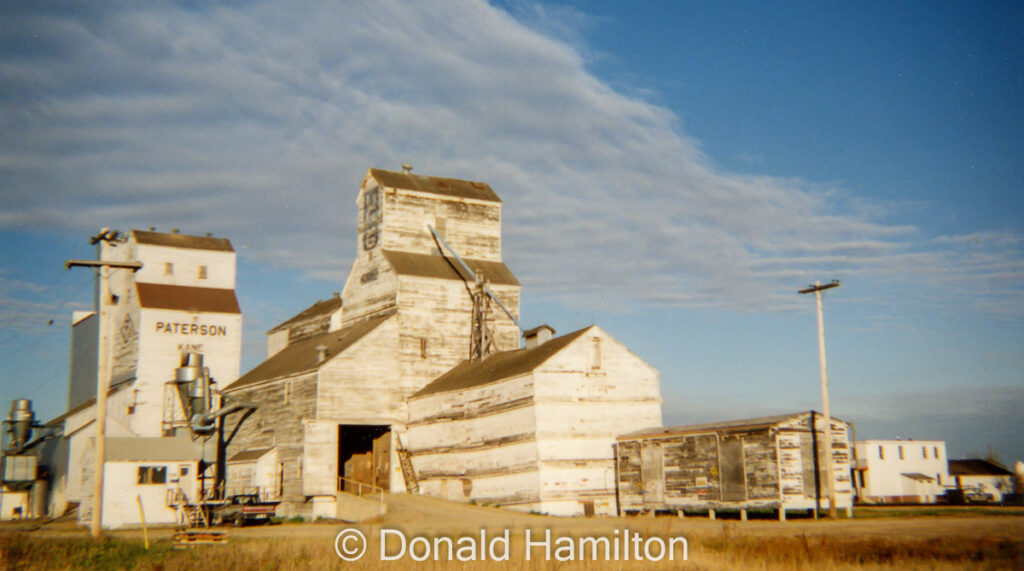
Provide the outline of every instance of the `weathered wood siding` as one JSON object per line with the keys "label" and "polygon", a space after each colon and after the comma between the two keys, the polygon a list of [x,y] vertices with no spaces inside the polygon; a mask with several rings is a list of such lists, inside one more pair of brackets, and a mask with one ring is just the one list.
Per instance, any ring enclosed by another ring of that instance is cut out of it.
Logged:
{"label": "weathered wood siding", "polygon": [[[418,390],[469,357],[472,320],[472,301],[464,283],[460,281],[401,276],[399,294],[400,359],[402,378]],[[498,306],[492,306],[490,328],[498,350],[513,350],[519,348],[519,332],[516,326]],[[518,319],[519,307],[519,287],[494,285],[490,287]]]}
{"label": "weathered wood siding", "polygon": [[401,379],[398,355],[398,317],[390,317],[340,354],[327,360],[320,369],[315,419],[340,424],[390,424],[404,421],[407,416],[404,399],[412,389]]}
{"label": "weathered wood siding", "polygon": [[333,496],[337,490],[338,464],[338,425],[332,422],[303,419],[303,433],[302,464],[303,468],[302,487],[302,493],[306,496]]}
{"label": "weathered wood siding", "polygon": [[[381,227],[381,246],[385,249],[390,249],[427,254],[438,252],[434,239],[426,229],[427,225],[433,226],[451,246],[464,258],[501,261],[501,203],[496,203],[385,187],[381,193],[382,214]],[[357,203],[362,211],[365,188],[360,193]]]}
{"label": "weathered wood siding", "polygon": [[[803,491],[798,500],[797,493],[788,504],[801,508],[809,508],[814,506],[814,467],[813,440],[810,429],[810,413],[780,427],[781,434],[792,434],[800,441],[799,452],[803,486]],[[853,504],[853,482],[850,475],[851,462],[852,458],[849,441],[850,429],[846,423],[834,419],[831,423],[831,432],[833,439],[831,446],[831,457],[833,457],[833,469],[836,481],[837,504],[841,509]],[[815,414],[815,426],[817,430],[819,472],[822,506],[827,506],[828,491],[824,484],[827,472],[824,464],[827,460],[823,419],[821,414]]]}
{"label": "weathered wood siding", "polygon": [[537,463],[536,420],[532,405],[533,379],[527,375],[520,377],[458,391],[433,394],[409,400],[408,446],[413,455],[413,462],[423,493],[451,499],[531,509],[530,503],[538,500],[540,495]]}
{"label": "weathered wood siding", "polygon": [[[470,500],[561,515],[579,515],[592,508],[595,513],[615,514],[615,470],[613,446],[618,433],[661,425],[660,397],[657,372],[596,326],[586,332],[527,375],[478,386],[410,399],[409,435],[418,474],[426,479],[425,492],[455,499]],[[463,489],[451,483],[461,478],[467,481]],[[600,359],[595,361],[595,344],[600,346]]]}
{"label": "weathered wood siding", "polygon": [[[771,426],[746,429],[733,427],[692,433],[620,439],[618,446],[618,482],[621,506],[624,511],[689,507],[698,509],[717,508],[767,507],[791,509],[806,509],[814,506],[814,465],[809,413],[804,413]],[[833,456],[838,508],[851,505],[847,427],[842,421],[833,420]],[[727,463],[722,455],[723,439],[740,439],[742,446],[742,489],[736,497],[723,494],[722,475]],[[643,450],[648,447],[659,447],[663,450],[664,498],[654,498],[650,492],[659,486],[645,480],[645,475],[657,473],[646,469]],[[822,505],[827,506],[824,433],[824,427],[818,414],[818,423],[822,462],[820,469]]]}
{"label": "weathered wood siding", "polygon": [[346,281],[342,294],[343,302],[343,322],[348,325],[387,311],[396,306],[398,289],[397,275],[378,248],[369,252],[361,252],[357,255]]}
{"label": "weathered wood siding", "polygon": [[[253,385],[232,392],[232,396],[257,403],[260,407],[243,422],[237,434],[227,449],[228,458],[242,451],[265,448],[276,448],[279,470],[283,471],[283,487],[280,491],[281,504],[281,515],[308,515],[304,482],[310,467],[303,464],[304,449],[306,434],[305,423],[316,418],[317,377],[315,371]],[[233,429],[240,415],[232,415],[227,425],[228,430]],[[322,476],[323,466],[313,466],[313,474]]]}
{"label": "weathered wood siding", "polygon": [[661,401],[657,372],[596,325],[544,363],[535,372],[537,423],[543,512],[563,515],[583,515],[585,502],[593,501],[596,513],[616,513],[614,446],[616,437],[621,434],[661,425]]}

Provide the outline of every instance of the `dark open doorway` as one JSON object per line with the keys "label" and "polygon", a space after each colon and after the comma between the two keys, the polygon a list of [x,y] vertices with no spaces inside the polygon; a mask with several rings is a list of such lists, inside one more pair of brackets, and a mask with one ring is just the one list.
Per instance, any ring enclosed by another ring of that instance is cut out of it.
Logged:
{"label": "dark open doorway", "polygon": [[354,493],[361,493],[369,491],[364,487],[360,489],[359,483],[372,485],[385,490],[389,489],[391,434],[389,425],[339,425],[339,448],[338,452],[339,490]]}

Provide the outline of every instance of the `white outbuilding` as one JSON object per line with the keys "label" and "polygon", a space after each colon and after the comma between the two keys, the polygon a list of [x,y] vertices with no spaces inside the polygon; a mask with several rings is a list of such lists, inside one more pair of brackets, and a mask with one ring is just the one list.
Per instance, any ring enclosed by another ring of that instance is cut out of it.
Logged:
{"label": "white outbuilding", "polygon": [[934,440],[860,440],[856,442],[857,463],[855,483],[860,501],[870,503],[934,503],[952,483],[949,473],[945,442]]}

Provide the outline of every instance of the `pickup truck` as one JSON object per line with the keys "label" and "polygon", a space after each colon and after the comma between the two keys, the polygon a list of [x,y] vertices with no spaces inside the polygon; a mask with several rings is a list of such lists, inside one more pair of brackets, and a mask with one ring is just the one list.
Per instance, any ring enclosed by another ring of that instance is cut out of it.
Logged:
{"label": "pickup truck", "polygon": [[953,505],[976,504],[982,504],[993,503],[995,499],[993,494],[985,492],[978,488],[974,487],[966,487],[968,488],[946,490],[942,498],[945,503]]}
{"label": "pickup truck", "polygon": [[275,515],[278,502],[272,502],[260,501],[258,494],[242,494],[231,496],[226,503],[212,507],[211,518],[213,525],[222,525],[227,522],[232,522],[234,526],[239,527],[249,523],[269,523]]}

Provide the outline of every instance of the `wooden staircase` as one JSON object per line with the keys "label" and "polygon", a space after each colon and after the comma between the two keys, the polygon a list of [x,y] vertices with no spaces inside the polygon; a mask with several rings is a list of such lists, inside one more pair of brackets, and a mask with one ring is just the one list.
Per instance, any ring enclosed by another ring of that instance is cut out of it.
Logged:
{"label": "wooden staircase", "polygon": [[178,488],[169,491],[168,505],[175,508],[177,515],[177,524],[180,529],[184,529],[200,527],[210,527],[205,511],[201,505],[191,504],[183,490]]}
{"label": "wooden staircase", "polygon": [[399,461],[401,467],[407,490],[410,493],[419,494],[419,487],[411,459],[411,453],[402,445],[400,437],[396,435],[397,447],[397,453]]}

